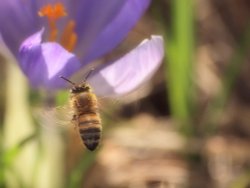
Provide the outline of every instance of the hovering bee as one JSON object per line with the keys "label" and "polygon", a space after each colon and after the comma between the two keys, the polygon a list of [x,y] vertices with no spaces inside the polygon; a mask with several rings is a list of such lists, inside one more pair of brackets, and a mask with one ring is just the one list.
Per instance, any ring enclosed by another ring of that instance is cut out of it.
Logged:
{"label": "hovering bee", "polygon": [[62,76],[59,77],[61,78],[73,85],[73,86],[70,90],[70,105],[73,111],[73,114],[72,121],[76,128],[78,128],[79,133],[82,140],[84,144],[87,148],[88,149],[92,151],[95,150],[99,143],[101,136],[102,127],[100,115],[98,111],[98,103],[96,95],[93,92],[90,86],[86,81],[89,76],[93,70],[93,68],[87,75],[82,83],[78,85],[66,78]]}
{"label": "hovering bee", "polygon": [[101,136],[102,127],[96,95],[107,97],[119,97],[134,90],[151,78],[152,76],[157,70],[161,64],[164,53],[164,48],[162,36],[153,36],[149,39],[144,40],[135,48],[137,49],[128,53],[122,57],[114,61],[110,60],[106,60],[110,63],[103,63],[106,61],[100,63],[95,71],[95,75],[88,79],[88,82],[96,89],[94,94],[90,86],[86,81],[93,69],[88,73],[83,82],[79,85],[62,76],[60,77],[64,80],[68,82],[73,86],[70,91],[70,102],[73,113],[72,121],[79,132],[84,145],[91,151],[95,150],[99,143]]}

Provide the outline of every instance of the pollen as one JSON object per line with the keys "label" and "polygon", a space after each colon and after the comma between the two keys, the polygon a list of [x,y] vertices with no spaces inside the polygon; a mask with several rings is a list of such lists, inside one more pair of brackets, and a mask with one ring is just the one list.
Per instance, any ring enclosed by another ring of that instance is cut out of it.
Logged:
{"label": "pollen", "polygon": [[43,17],[47,16],[49,20],[56,20],[67,15],[67,11],[66,13],[65,8],[63,4],[62,3],[58,3],[54,5],[49,4],[41,8],[39,12],[38,13],[39,16]]}

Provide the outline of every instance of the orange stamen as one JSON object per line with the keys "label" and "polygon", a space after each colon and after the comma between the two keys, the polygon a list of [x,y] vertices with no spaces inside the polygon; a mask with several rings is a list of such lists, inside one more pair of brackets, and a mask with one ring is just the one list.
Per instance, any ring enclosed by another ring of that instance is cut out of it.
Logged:
{"label": "orange stamen", "polygon": [[56,41],[58,32],[58,30],[56,26],[56,22],[49,21],[49,26],[50,30],[48,40],[51,41]]}
{"label": "orange stamen", "polygon": [[[39,10],[38,15],[41,17],[47,17],[48,21],[49,31],[49,35],[48,40],[51,41],[55,41],[57,40],[59,31],[58,30],[56,24],[57,20],[62,17],[67,16],[67,13],[63,4],[62,3],[58,3],[54,5],[49,4],[43,7]],[[69,51],[73,51],[77,41],[77,35],[74,31],[75,27],[75,22],[72,20],[70,20],[65,27],[62,34],[60,43],[63,47]]]}
{"label": "orange stamen", "polygon": [[75,26],[75,22],[72,20],[70,20],[64,29],[63,34],[62,32],[61,40],[60,42],[63,47],[69,51],[73,51],[74,48],[76,44],[77,40],[77,36],[75,32],[74,33]]}
{"label": "orange stamen", "polygon": [[58,3],[53,6],[51,4],[45,5],[47,6],[42,7],[38,13],[39,16],[42,17],[47,17],[49,24],[50,31],[49,36],[49,41],[55,41],[57,37],[58,31],[58,30],[56,26],[56,22],[58,19],[67,15],[67,12],[66,12],[63,4],[59,3]]}

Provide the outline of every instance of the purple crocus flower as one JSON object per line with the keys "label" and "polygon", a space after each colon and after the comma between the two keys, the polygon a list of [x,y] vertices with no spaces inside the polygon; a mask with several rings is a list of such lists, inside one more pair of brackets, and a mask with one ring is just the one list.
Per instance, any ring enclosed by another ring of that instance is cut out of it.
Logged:
{"label": "purple crocus flower", "polygon": [[[125,37],[148,7],[150,3],[150,0],[63,0],[5,0],[0,2],[0,32],[3,40],[7,46],[17,59],[21,69],[34,87],[44,87],[50,89],[57,89],[64,88],[67,84],[58,76],[70,77],[86,65],[108,53],[118,45]],[[95,72],[89,80],[92,85],[100,95],[104,94],[106,95],[121,94],[129,91],[137,87],[143,81],[151,76],[159,66],[164,53],[162,37],[154,36],[151,39],[143,41],[141,44],[129,53],[115,62],[111,62],[94,71]]]}

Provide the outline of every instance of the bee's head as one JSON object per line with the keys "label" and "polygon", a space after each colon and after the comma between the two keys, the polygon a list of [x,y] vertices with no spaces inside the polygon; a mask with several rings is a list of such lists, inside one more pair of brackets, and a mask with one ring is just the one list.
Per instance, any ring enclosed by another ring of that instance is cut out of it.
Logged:
{"label": "bee's head", "polygon": [[77,93],[88,92],[92,89],[91,88],[86,82],[83,82],[82,84],[75,86],[72,87],[70,91],[72,93]]}
{"label": "bee's head", "polygon": [[88,73],[85,78],[83,82],[81,84],[77,85],[73,82],[66,78],[62,76],[59,77],[66,81],[73,85],[73,86],[70,91],[72,93],[76,93],[87,92],[91,91],[91,88],[86,82],[87,79],[94,70],[93,67]]}
{"label": "bee's head", "polygon": [[77,85],[73,82],[62,76],[59,77],[61,78],[68,82],[72,84],[74,86],[70,89],[70,93],[76,93],[87,92],[91,91],[91,87],[85,82],[87,81],[85,81],[82,83],[78,85]]}

